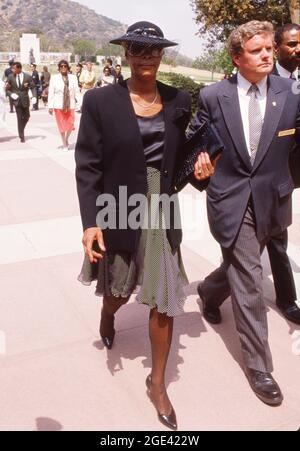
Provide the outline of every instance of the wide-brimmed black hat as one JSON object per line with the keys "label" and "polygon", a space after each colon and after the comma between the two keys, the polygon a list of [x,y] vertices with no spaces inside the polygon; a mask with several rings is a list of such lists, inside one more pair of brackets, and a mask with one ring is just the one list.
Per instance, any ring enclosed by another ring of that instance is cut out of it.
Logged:
{"label": "wide-brimmed black hat", "polygon": [[153,45],[163,47],[169,47],[179,45],[165,38],[163,33],[161,29],[156,25],[152,23],[145,21],[141,21],[136,23],[135,23],[129,27],[124,35],[110,41],[110,43],[115,44],[121,45],[124,43],[135,43],[143,45]]}

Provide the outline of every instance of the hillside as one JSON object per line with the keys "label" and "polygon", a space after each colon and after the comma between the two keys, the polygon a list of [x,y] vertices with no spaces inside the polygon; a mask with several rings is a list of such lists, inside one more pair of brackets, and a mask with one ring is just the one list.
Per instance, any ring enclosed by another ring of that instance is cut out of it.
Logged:
{"label": "hillside", "polygon": [[79,38],[94,41],[97,47],[101,47],[102,44],[108,42],[111,38],[121,34],[125,31],[126,26],[118,22],[104,16],[98,14],[92,10],[75,2],[67,0],[0,0],[0,49],[5,50],[17,50],[18,40],[19,35],[23,32],[38,32],[45,35],[44,40],[47,40],[52,50],[56,47],[64,48],[69,47],[72,42]]}

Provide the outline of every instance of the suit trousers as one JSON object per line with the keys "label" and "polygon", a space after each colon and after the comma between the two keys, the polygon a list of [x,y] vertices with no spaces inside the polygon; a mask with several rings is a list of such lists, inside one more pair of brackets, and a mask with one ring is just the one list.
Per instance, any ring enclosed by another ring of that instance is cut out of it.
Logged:
{"label": "suit trousers", "polygon": [[261,256],[265,243],[260,243],[256,236],[254,213],[249,202],[239,233],[233,246],[229,248],[222,248],[223,262],[221,266],[207,277],[202,286],[204,294],[209,304],[218,307],[231,294],[234,317],[242,348],[243,359],[246,366],[253,369],[264,372],[273,372],[272,356],[268,342],[268,330],[266,308],[263,297]]}
{"label": "suit trousers", "polygon": [[36,103],[32,105],[32,109],[34,110],[38,110],[39,108],[39,103],[38,90],[38,86],[36,86],[33,90],[32,92],[34,97],[36,98]]}
{"label": "suit trousers", "polygon": [[14,110],[14,102],[12,98],[10,96],[9,98],[10,112],[13,112]]}
{"label": "suit trousers", "polygon": [[20,138],[23,139],[24,139],[24,130],[27,123],[30,117],[29,107],[25,107],[19,104],[20,105],[15,106],[17,116],[18,128],[18,133]]}
{"label": "suit trousers", "polygon": [[[266,245],[269,257],[273,278],[276,297],[276,303],[278,307],[287,308],[293,305],[297,297],[293,274],[289,258],[287,254],[288,232],[286,230],[275,236],[270,237]],[[230,286],[227,279],[224,261],[219,267],[207,276],[202,284],[202,290],[204,293],[208,303],[214,307],[220,307],[225,300],[230,296]]]}
{"label": "suit trousers", "polygon": [[270,263],[272,271],[276,296],[276,304],[280,307],[287,308],[293,305],[297,297],[293,274],[289,258],[287,254],[288,234],[287,230],[282,232],[282,233],[270,238],[266,246],[269,256]]}

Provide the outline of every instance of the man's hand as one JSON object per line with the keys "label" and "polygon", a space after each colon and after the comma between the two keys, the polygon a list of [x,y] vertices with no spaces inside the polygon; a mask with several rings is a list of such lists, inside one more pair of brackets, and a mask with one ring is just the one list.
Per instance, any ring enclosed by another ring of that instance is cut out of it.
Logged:
{"label": "man's hand", "polygon": [[13,100],[17,100],[19,97],[19,95],[15,93],[13,93],[12,95],[11,93],[11,97]]}
{"label": "man's hand", "polygon": [[202,181],[210,177],[214,174],[217,162],[219,159],[221,155],[219,155],[211,162],[209,155],[205,152],[206,153],[200,153],[197,161],[194,168],[194,174],[195,178],[199,181]]}
{"label": "man's hand", "polygon": [[[84,233],[82,241],[85,253],[88,257],[91,263],[96,263],[98,260],[103,258],[103,253],[107,251],[106,250],[104,243],[103,236],[101,229],[97,227],[92,227],[85,230]],[[100,252],[93,250],[93,245],[95,241],[98,245]]]}
{"label": "man's hand", "polygon": [[48,110],[50,115],[53,115],[53,109],[51,108]]}

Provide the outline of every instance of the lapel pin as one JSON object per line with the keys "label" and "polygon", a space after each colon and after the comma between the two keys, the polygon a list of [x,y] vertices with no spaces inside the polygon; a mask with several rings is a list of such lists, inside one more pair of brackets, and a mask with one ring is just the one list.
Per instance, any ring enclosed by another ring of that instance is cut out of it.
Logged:
{"label": "lapel pin", "polygon": [[274,107],[278,105],[277,104],[274,100],[274,102],[272,102],[272,104]]}

